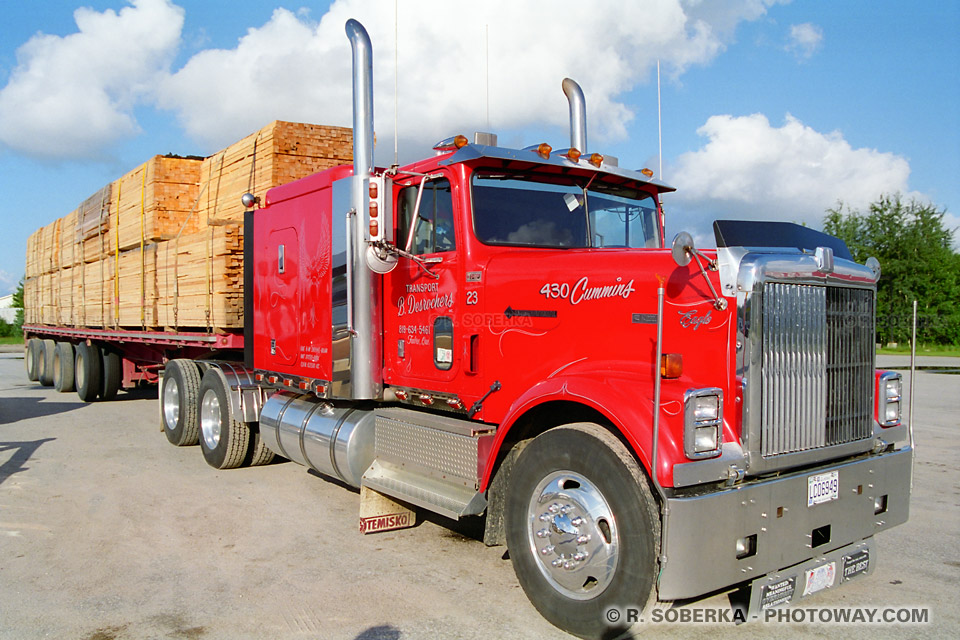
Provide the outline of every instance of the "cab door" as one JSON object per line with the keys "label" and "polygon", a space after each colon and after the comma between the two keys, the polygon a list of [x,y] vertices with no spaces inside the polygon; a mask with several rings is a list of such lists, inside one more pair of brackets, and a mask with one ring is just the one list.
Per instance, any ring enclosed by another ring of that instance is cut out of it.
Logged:
{"label": "cab door", "polygon": [[433,391],[448,391],[463,366],[462,340],[455,327],[459,303],[458,284],[460,280],[461,258],[458,253],[457,222],[460,216],[452,190],[451,182],[446,176],[423,181],[422,190],[418,179],[398,186],[395,218],[397,222],[396,245],[419,258],[420,262],[401,257],[397,266],[384,280],[384,346],[385,382],[391,385]]}

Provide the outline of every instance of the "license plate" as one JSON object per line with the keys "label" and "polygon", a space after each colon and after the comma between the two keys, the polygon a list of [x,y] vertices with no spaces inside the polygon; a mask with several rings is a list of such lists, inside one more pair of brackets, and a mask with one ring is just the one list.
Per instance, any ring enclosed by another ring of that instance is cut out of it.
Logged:
{"label": "license plate", "polygon": [[810,476],[808,478],[808,507],[839,499],[839,484],[838,471],[832,471],[827,473]]}
{"label": "license plate", "polygon": [[805,596],[833,586],[836,576],[836,562],[831,562],[806,571],[806,579],[803,594]]}

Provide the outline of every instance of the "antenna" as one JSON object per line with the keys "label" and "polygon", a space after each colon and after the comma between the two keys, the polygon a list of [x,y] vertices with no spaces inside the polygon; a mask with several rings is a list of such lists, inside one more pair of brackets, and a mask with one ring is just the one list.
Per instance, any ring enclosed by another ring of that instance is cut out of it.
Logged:
{"label": "antenna", "polygon": [[487,132],[491,130],[490,124],[489,91],[489,24],[485,24],[485,64],[486,86],[486,126]]}
{"label": "antenna", "polygon": [[658,57],[657,64],[657,91],[658,113],[658,152],[659,168],[658,179],[663,180],[662,143],[662,128],[661,105],[661,93],[660,70],[660,60]]}
{"label": "antenna", "polygon": [[399,103],[398,92],[398,76],[399,72],[398,55],[398,0],[395,0],[394,12],[395,26],[395,106],[394,148],[394,165],[399,167],[398,156],[398,107]]}

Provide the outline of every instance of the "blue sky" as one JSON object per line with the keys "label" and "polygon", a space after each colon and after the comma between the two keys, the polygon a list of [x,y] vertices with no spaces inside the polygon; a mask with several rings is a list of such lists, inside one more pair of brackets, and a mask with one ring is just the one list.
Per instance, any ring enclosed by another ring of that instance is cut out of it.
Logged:
{"label": "blue sky", "polygon": [[[0,296],[13,289],[23,273],[26,238],[34,229],[66,214],[102,186],[158,153],[209,155],[276,118],[349,126],[349,48],[342,26],[347,17],[358,17],[370,31],[374,46],[377,161],[384,165],[393,161],[394,109],[397,104],[401,162],[427,154],[431,143],[455,133],[492,129],[502,145],[523,146],[547,140],[556,148],[567,146],[567,106],[559,85],[564,75],[578,79],[586,94],[590,150],[617,156],[624,167],[658,169],[656,61],[661,61],[663,124],[663,179],[679,189],[666,199],[669,235],[686,228],[705,246],[711,242],[709,222],[716,217],[791,220],[818,226],[826,209],[840,201],[861,209],[884,193],[899,192],[948,210],[949,226],[960,227],[960,2],[727,0],[721,3],[686,0],[568,2],[357,0],[306,3],[233,0],[122,0],[18,2],[2,2],[4,36],[0,44],[0,187],[5,197],[2,219],[6,232],[0,242]],[[399,6],[398,66],[394,64],[394,7]],[[401,89],[394,99],[394,74]]]}

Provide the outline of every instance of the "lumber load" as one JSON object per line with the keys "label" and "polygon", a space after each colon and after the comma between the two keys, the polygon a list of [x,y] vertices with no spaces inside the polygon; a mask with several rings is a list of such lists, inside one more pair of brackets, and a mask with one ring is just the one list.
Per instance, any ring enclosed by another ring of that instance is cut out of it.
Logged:
{"label": "lumber load", "polygon": [[196,327],[241,328],[243,324],[243,231],[241,226],[210,227],[204,232],[158,244],[156,273],[160,324],[169,327]]}
{"label": "lumber load", "polygon": [[249,192],[263,200],[267,190],[275,186],[288,183],[325,169],[352,162],[352,130],[348,128],[275,121],[265,127],[207,158],[201,169],[201,211],[208,224],[221,224],[225,222],[242,222],[244,208],[241,203],[242,194]]}
{"label": "lumber load", "polygon": [[327,168],[353,161],[351,129],[276,121],[208,158],[156,156],[91,195],[74,211],[31,234],[27,243],[24,298],[26,323],[97,328],[131,328],[216,331],[243,328],[243,194],[249,192],[264,198],[267,190]]}
{"label": "lumber load", "polygon": [[77,261],[90,262],[99,261],[102,257],[114,253],[114,241],[110,234],[109,215],[112,205],[114,196],[113,192],[115,183],[110,183],[99,190],[86,199],[77,210],[75,249]]}
{"label": "lumber load", "polygon": [[201,159],[158,155],[127,174],[113,184],[117,202],[110,210],[108,227],[113,231],[115,244],[121,251],[158,241],[174,238],[179,234],[198,232],[202,227],[202,221],[195,211],[199,187]]}

